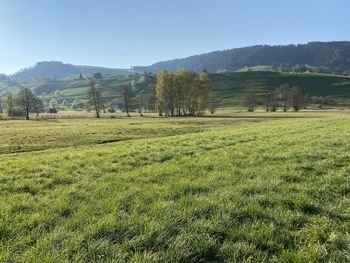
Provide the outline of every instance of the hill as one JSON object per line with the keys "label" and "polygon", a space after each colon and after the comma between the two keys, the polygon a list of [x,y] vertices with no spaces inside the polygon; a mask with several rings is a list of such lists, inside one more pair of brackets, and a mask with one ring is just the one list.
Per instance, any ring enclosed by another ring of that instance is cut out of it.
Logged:
{"label": "hill", "polygon": [[33,66],[28,68],[23,69],[11,76],[12,79],[20,80],[41,79],[63,79],[69,77],[73,75],[86,74],[92,74],[97,73],[117,75],[123,75],[132,73],[134,71],[127,69],[119,69],[99,67],[89,66],[79,66],[75,65],[67,64],[57,61],[43,61],[45,62],[40,62]]}
{"label": "hill", "polygon": [[312,42],[305,44],[278,46],[260,45],[221,51],[217,51],[185,58],[159,62],[147,67],[135,67],[134,70],[140,71],[157,72],[162,69],[173,70],[177,70],[183,68],[191,69],[195,71],[199,71],[206,70],[213,73],[223,70],[231,71],[235,71],[245,67],[252,67],[260,65],[264,65],[268,66],[285,64],[296,65],[309,65],[315,67],[319,67],[325,70],[334,71],[350,71],[350,41],[342,41],[340,42]]}
{"label": "hill", "polygon": [[291,86],[298,86],[302,88],[304,94],[308,94],[311,96],[318,96],[327,97],[336,101],[341,104],[350,102],[350,78],[348,77],[324,74],[297,74],[270,72],[251,72],[246,72],[225,73],[217,74],[211,74],[212,90],[222,106],[242,105],[249,93],[253,92],[257,95],[258,103],[263,104],[264,102],[264,95],[275,90],[283,83],[287,83]]}
{"label": "hill", "polygon": [[[321,96],[333,100],[339,105],[349,104],[350,100],[350,78],[342,76],[322,74],[304,74],[296,73],[294,74],[269,71],[264,72],[254,71],[246,71],[244,72],[210,74],[213,93],[218,102],[219,106],[226,107],[242,106],[244,103],[249,93],[254,92],[257,96],[258,103],[263,105],[265,94],[274,90],[282,84],[287,83],[291,86],[300,86],[305,94],[312,96]],[[20,85],[27,85],[31,87],[36,94],[41,96],[46,101],[53,99],[57,100],[59,104],[65,103],[66,107],[70,107],[74,100],[80,100],[82,106],[86,100],[89,79],[78,80],[76,75],[72,77],[62,80],[44,80],[28,82],[19,81],[15,81],[4,83],[0,83],[0,96],[9,89],[16,92]],[[133,81],[134,85],[134,91],[137,96],[143,95],[150,96],[154,93],[156,81],[156,76],[152,74],[132,74],[128,75],[120,76],[107,75],[97,81],[97,87],[102,91],[102,96],[107,104],[114,103],[118,104],[122,102],[122,96],[124,88],[130,86]]]}

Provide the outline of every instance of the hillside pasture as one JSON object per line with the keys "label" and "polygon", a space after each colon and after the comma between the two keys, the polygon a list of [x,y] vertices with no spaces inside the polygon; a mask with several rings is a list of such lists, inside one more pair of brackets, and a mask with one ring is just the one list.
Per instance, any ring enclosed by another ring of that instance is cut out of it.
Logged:
{"label": "hillside pasture", "polygon": [[[234,72],[215,74],[210,74],[211,83],[213,94],[219,106],[225,108],[230,108],[235,107],[243,110],[249,92],[257,95],[257,102],[262,106],[265,102],[265,97],[267,93],[271,92],[280,87],[281,84],[287,83],[291,86],[300,86],[305,95],[326,97],[335,101],[336,105],[324,105],[325,107],[340,108],[348,108],[350,105],[350,78],[342,76],[322,74],[314,74],[296,73],[294,74],[269,71],[248,71],[244,72]],[[61,80],[54,80],[23,82],[0,83],[0,96],[8,90],[17,91],[20,85],[30,86],[37,95],[45,95],[41,98],[47,102],[55,98],[59,104],[64,101],[68,104],[60,109],[71,110],[69,106],[76,97],[86,103],[89,79],[79,80],[77,76]],[[156,82],[156,76],[149,74],[140,74],[136,75],[130,75],[118,76],[106,75],[101,79],[97,81],[97,87],[101,92],[105,105],[123,103],[123,90],[134,82],[134,93],[136,96],[141,95],[150,96],[154,93]],[[310,105],[314,108],[318,105]]]}

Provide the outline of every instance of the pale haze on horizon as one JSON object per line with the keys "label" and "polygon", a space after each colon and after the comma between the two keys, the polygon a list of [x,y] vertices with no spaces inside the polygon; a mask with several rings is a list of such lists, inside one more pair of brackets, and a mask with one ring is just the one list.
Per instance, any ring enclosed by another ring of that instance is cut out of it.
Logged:
{"label": "pale haze on horizon", "polygon": [[350,31],[346,29],[350,23],[350,2],[345,0],[321,1],[312,0],[308,1],[279,1],[275,0],[265,1],[233,1],[228,0],[216,1],[204,0],[200,1],[190,0],[166,1],[156,0],[152,1],[132,0],[101,0],[97,1],[87,0],[54,0],[50,1],[40,0],[0,0],[0,72],[10,74],[41,61],[55,60],[78,65],[88,65],[121,68],[128,68],[132,65],[148,65],[163,60],[185,57],[217,50],[221,50],[260,44],[280,45],[306,43],[312,41],[337,41],[350,40]]}

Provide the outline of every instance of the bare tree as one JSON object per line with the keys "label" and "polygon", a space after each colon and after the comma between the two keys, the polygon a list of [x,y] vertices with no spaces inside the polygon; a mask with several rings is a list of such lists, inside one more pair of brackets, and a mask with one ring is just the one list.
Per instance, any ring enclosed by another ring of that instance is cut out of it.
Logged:
{"label": "bare tree", "polygon": [[303,105],[304,98],[303,95],[301,88],[297,86],[294,86],[291,90],[291,99],[294,111],[299,111]]}
{"label": "bare tree", "polygon": [[38,97],[37,96],[34,98],[33,105],[33,110],[36,114],[37,118],[38,117],[40,113],[44,112],[44,104],[42,100]]}
{"label": "bare tree", "polygon": [[17,102],[23,109],[24,110],[26,119],[28,120],[30,119],[29,115],[33,108],[34,103],[36,99],[35,95],[31,90],[30,88],[26,87],[22,87],[17,97]]}
{"label": "bare tree", "polygon": [[266,112],[269,112],[270,110],[270,99],[271,95],[270,93],[266,93],[265,96],[265,108]]}
{"label": "bare tree", "polygon": [[125,109],[127,114],[127,117],[131,117],[130,116],[129,112],[131,107],[133,95],[133,92],[132,87],[129,86],[125,88],[123,93],[123,97],[125,105]]}
{"label": "bare tree", "polygon": [[249,112],[253,112],[255,108],[256,102],[256,98],[255,93],[251,93],[248,95],[247,102],[248,110]]}
{"label": "bare tree", "polygon": [[274,112],[277,110],[277,92],[275,91],[273,92],[271,92],[271,111]]}
{"label": "bare tree", "polygon": [[157,97],[156,96],[156,92],[153,92],[152,94],[148,96],[147,103],[147,111],[150,112],[155,112],[156,108]]}
{"label": "bare tree", "polygon": [[280,99],[282,100],[283,106],[283,110],[285,113],[288,109],[288,103],[290,92],[289,88],[289,84],[286,83],[281,85],[278,91]]}
{"label": "bare tree", "polygon": [[143,116],[143,114],[144,110],[147,105],[146,104],[146,97],[144,95],[141,95],[137,96],[137,97],[135,101],[135,105],[139,114],[141,115],[139,116]]}
{"label": "bare tree", "polygon": [[89,85],[90,85],[89,91],[88,92],[88,96],[89,100],[87,104],[87,106],[91,105],[93,106],[96,113],[96,117],[99,118],[100,118],[100,114],[101,98],[101,92],[97,90],[95,81],[91,80]]}
{"label": "bare tree", "polygon": [[3,99],[3,105],[6,109],[7,111],[7,115],[10,116],[12,115],[15,105],[16,98],[15,97],[12,92],[8,92]]}

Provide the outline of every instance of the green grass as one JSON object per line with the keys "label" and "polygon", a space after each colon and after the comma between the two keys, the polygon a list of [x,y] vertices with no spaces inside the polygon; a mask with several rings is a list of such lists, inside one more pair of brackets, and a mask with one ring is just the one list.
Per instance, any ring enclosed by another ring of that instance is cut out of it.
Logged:
{"label": "green grass", "polygon": [[76,119],[59,119],[45,120],[39,119],[31,121],[20,120],[6,121],[0,121],[0,154],[22,152],[26,152],[58,148],[95,144],[102,144],[121,141],[153,137],[171,136],[190,133],[195,133],[230,125],[235,125],[244,122],[259,121],[253,118],[252,120],[236,119],[217,119],[213,118],[209,119],[177,118],[157,118],[153,117],[145,118],[127,118],[119,117],[116,119],[96,119],[92,118]]}
{"label": "green grass", "polygon": [[[208,262],[350,262],[350,186],[349,181],[350,165],[349,138],[350,120],[348,116],[318,117],[306,116],[299,114],[302,118],[265,121],[199,118],[149,119],[136,118],[119,120],[77,120],[76,129],[82,133],[81,143],[71,148],[72,120],[59,120],[57,128],[51,123],[0,121],[0,135],[10,129],[14,132],[6,134],[7,141],[18,137],[30,141],[33,146],[39,141],[37,134],[49,134],[54,142],[45,146],[46,150],[33,152],[29,145],[25,152],[13,154],[11,148],[2,148],[0,163],[0,262]],[[85,130],[94,130],[96,138],[107,136],[106,129],[134,133],[127,126],[136,126],[145,132],[126,141],[98,144],[98,140],[90,140]],[[148,138],[154,131],[148,132],[149,127],[160,130],[156,137]],[[183,131],[169,134],[164,127]]]}

